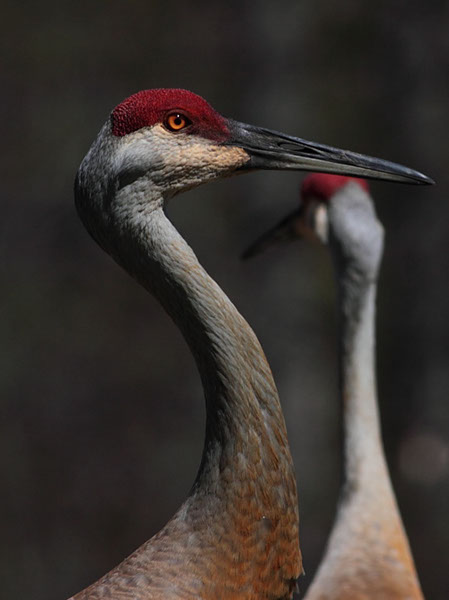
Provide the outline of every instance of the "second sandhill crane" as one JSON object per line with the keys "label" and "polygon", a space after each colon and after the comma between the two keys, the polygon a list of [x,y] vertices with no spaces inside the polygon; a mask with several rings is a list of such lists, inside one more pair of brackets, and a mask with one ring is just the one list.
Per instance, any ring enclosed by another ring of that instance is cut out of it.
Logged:
{"label": "second sandhill crane", "polygon": [[295,479],[282,412],[271,373],[257,338],[225,294],[201,267],[195,255],[164,214],[165,203],[176,194],[203,183],[236,173],[257,169],[310,169],[319,164],[321,168],[400,181],[429,182],[424,175],[398,165],[332,148],[223,118],[202,98],[186,90],[158,89],[139,92],[119,104],[112,112],[80,166],[75,183],[76,206],[83,223],[97,243],[155,297],[175,321],[193,352],[203,383],[207,411],[205,444],[197,477],[185,502],[162,530],[101,579],[73,597],[77,600],[285,600],[290,598],[302,569],[298,540],[298,518]]}
{"label": "second sandhill crane", "polygon": [[343,414],[344,442],[344,482],[337,514],[324,557],[306,596],[306,600],[423,600],[422,593],[407,538],[393,491],[383,450],[378,412],[375,367],[375,301],[379,268],[383,252],[384,231],[377,218],[366,181],[349,177],[321,174],[311,174],[303,180],[300,209],[288,217],[250,248],[247,254],[253,254],[277,240],[299,237],[313,237],[328,245],[332,257],[338,290],[340,390]]}

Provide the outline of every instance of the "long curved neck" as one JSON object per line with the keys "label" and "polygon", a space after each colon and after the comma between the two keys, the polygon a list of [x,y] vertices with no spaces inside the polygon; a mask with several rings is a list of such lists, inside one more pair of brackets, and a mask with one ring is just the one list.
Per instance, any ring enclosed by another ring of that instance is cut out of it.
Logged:
{"label": "long curved neck", "polygon": [[191,249],[172,225],[161,208],[150,213],[140,228],[125,232],[118,261],[143,285],[156,296],[181,330],[196,360],[203,383],[207,405],[207,444],[216,442],[223,446],[233,442],[243,429],[273,427],[279,428],[282,440],[280,445],[287,446],[284,422],[271,372],[256,336],[241,315],[223,292],[200,265]]}
{"label": "long curved neck", "polygon": [[[199,264],[193,252],[166,217],[161,203],[154,208],[131,209],[112,217],[113,240],[90,227],[99,242],[123,267],[158,299],[180,328],[194,355],[204,387],[207,408],[206,435],[201,464],[189,497],[165,528],[165,534],[183,543],[182,560],[202,566],[203,548],[208,548],[211,561],[221,566],[221,575],[213,578],[214,591],[211,597],[238,597],[222,592],[228,586],[240,588],[241,598],[289,598],[301,569],[301,556],[298,543],[298,513],[295,476],[287,438],[285,424],[272,374],[256,336],[224,293]],[[152,548],[166,539],[157,535]]]}

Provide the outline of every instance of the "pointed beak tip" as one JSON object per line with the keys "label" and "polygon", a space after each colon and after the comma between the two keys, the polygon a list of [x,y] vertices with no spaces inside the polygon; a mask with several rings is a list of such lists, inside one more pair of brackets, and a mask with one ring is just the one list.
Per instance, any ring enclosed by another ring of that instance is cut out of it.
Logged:
{"label": "pointed beak tip", "polygon": [[433,179],[425,175],[423,175],[423,179],[422,184],[425,185],[434,185],[437,183]]}
{"label": "pointed beak tip", "polygon": [[[415,185],[425,186],[430,185],[435,185],[435,181],[428,176],[418,171],[411,170],[406,178],[397,179],[396,181],[400,183],[405,183]],[[395,181],[393,178],[392,180],[394,183]]]}

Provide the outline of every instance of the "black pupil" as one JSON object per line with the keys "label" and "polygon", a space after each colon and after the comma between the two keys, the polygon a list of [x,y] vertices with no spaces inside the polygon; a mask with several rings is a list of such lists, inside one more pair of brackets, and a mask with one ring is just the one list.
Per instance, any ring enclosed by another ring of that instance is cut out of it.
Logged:
{"label": "black pupil", "polygon": [[180,115],[176,115],[174,121],[174,123],[177,127],[178,126],[182,125],[183,121],[182,117]]}

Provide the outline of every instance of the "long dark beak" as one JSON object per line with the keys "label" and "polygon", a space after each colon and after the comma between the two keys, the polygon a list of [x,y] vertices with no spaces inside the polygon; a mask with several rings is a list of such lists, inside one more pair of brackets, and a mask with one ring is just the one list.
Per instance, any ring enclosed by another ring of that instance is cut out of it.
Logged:
{"label": "long dark beak", "polygon": [[227,119],[227,124],[232,136],[222,144],[242,147],[251,157],[242,169],[270,169],[316,171],[413,184],[434,184],[433,180],[422,173],[401,165],[384,160],[336,148],[290,136],[277,132]]}

